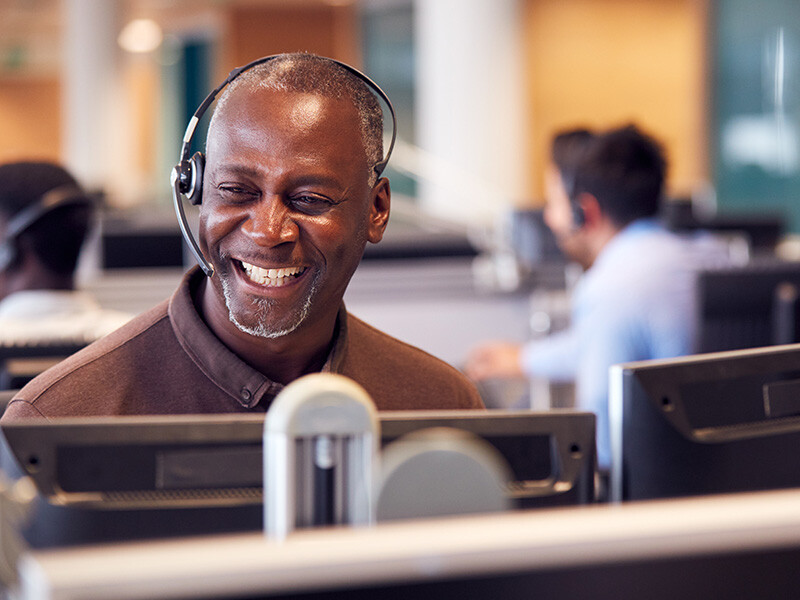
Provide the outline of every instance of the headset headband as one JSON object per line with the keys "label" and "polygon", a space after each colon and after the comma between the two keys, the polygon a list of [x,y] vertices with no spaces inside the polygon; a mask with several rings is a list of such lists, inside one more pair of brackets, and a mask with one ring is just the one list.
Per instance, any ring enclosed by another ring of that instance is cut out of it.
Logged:
{"label": "headset headband", "polygon": [[64,206],[73,205],[91,205],[92,201],[80,188],[72,184],[67,184],[53,188],[45,193],[35,202],[25,207],[11,218],[8,222],[5,234],[5,239],[0,246],[0,270],[6,269],[14,260],[16,252],[13,245],[17,237],[49,213]]}
{"label": "headset headband", "polygon": [[[173,199],[180,228],[190,250],[207,276],[213,276],[213,268],[204,257],[189,228],[181,199],[181,195],[187,195],[194,204],[194,198],[200,198],[202,183],[203,156],[190,158],[191,144],[197,125],[219,93],[242,73],[264,63],[289,56],[283,53],[260,58],[232,70],[221,84],[207,95],[191,117],[184,134],[178,163],[173,169],[171,175],[171,183],[173,190]],[[389,110],[392,122],[392,132],[389,146],[383,158],[372,166],[377,176],[381,175],[386,166],[393,151],[397,135],[396,113],[392,103],[386,93],[371,79],[360,71],[345,63],[331,58],[319,57],[339,66],[355,76],[366,84],[368,88],[384,101]]]}
{"label": "headset headband", "polygon": [[24,208],[10,219],[7,226],[6,238],[15,238],[51,211],[66,205],[79,204],[91,204],[90,200],[81,189],[74,185],[68,184],[51,189],[47,192],[36,202]]}

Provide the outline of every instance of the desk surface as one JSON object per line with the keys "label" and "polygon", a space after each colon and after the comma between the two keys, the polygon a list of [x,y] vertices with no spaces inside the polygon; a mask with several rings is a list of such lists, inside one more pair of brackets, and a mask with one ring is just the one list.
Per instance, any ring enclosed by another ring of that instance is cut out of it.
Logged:
{"label": "desk surface", "polygon": [[[348,598],[370,587],[372,596],[382,598],[407,597],[386,591],[397,587],[439,584],[437,594],[459,580],[466,585],[504,586],[503,598],[531,597],[532,589],[519,586],[543,584],[561,586],[561,597],[613,598],[639,584],[644,598],[698,597],[720,587],[766,585],[773,594],[800,582],[796,567],[800,548],[800,490],[786,491],[535,511],[381,525],[373,528],[298,532],[283,543],[270,542],[255,534],[112,545],[38,552],[25,556],[20,566],[22,599],[112,598],[236,598],[279,597],[284,594],[350,590]],[[635,577],[656,577],[652,565],[670,567],[672,573],[656,582],[660,587],[647,590],[648,581],[637,582]],[[707,572],[689,573],[710,557],[716,557]],[[583,583],[591,584],[593,577],[608,588],[581,591]],[[747,557],[765,558],[748,573]],[[630,569],[646,563],[652,566],[644,574]],[[524,579],[536,573],[549,575],[547,580]],[[550,597],[543,588],[536,598]],[[591,576],[582,581],[576,574],[587,573]],[[497,578],[518,577],[510,583]],[[429,597],[415,592],[414,598]]]}

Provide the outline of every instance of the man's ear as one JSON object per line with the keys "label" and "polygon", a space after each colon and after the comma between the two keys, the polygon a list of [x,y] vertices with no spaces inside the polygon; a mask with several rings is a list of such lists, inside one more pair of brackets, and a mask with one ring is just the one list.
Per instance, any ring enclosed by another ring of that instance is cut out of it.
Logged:
{"label": "man's ear", "polygon": [[583,216],[583,227],[592,227],[597,225],[603,218],[603,212],[597,199],[593,195],[586,193],[581,193],[577,199],[577,203]]}
{"label": "man's ear", "polygon": [[391,194],[389,180],[386,178],[380,178],[371,191],[368,231],[368,241],[372,243],[377,243],[381,241],[389,219],[391,200]]}

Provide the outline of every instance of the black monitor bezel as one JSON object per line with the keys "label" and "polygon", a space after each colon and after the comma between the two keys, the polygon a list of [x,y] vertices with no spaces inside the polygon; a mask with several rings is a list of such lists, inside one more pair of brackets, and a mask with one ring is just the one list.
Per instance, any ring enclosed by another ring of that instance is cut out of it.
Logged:
{"label": "black monitor bezel", "polygon": [[[264,414],[231,415],[186,415],[95,417],[67,417],[44,422],[37,420],[3,423],[1,427],[7,451],[13,455],[12,466],[5,459],[2,466],[8,472],[31,475],[39,491],[39,503],[50,509],[63,512],[76,511],[83,519],[102,512],[108,529],[117,527],[111,516],[143,518],[138,538],[153,537],[154,532],[148,530],[150,521],[165,529],[175,516],[186,519],[178,536],[196,528],[199,534],[247,530],[244,524],[261,516],[260,484],[218,490],[146,489],[125,493],[66,493],[57,483],[56,448],[60,445],[87,446],[102,452],[129,446],[167,445],[171,451],[184,445],[189,449],[204,448],[211,444],[220,444],[226,448],[242,446],[256,452],[262,448]],[[429,427],[456,427],[483,436],[550,436],[553,477],[525,488],[520,495],[519,506],[523,508],[587,503],[594,500],[594,476],[596,461],[594,433],[595,419],[593,414],[565,410],[544,412],[518,411],[404,411],[379,413],[384,446],[406,433]],[[220,525],[207,530],[203,524],[222,504],[235,512],[237,524],[231,529]],[[65,541],[31,533],[30,538],[36,547],[63,545]],[[100,540],[82,537],[72,530],[75,543]],[[109,536],[111,540],[120,539],[125,533],[122,528]],[[251,465],[250,478],[255,473]]]}
{"label": "black monitor bezel", "polygon": [[[770,416],[766,403],[770,392],[785,382],[800,382],[800,344],[693,355],[673,359],[645,361],[613,366],[611,374],[610,409],[612,452],[610,495],[612,502],[771,489],[800,486],[800,468],[795,478],[790,470],[791,462],[778,460],[785,449],[800,442],[800,411],[785,410]],[[703,401],[713,403],[729,402],[717,424],[710,422],[713,412],[703,415],[704,422],[698,423],[697,413],[692,414],[691,404]],[[742,403],[753,404],[764,403],[764,416],[749,420],[739,418]],[[739,403],[729,403],[736,394],[743,395]],[[709,395],[704,399],[698,397],[697,388]],[[772,464],[754,464],[758,459]]]}

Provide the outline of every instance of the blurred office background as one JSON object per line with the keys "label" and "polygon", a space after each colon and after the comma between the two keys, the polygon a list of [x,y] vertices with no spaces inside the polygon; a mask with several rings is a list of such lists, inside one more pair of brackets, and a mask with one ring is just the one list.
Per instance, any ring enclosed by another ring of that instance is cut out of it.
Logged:
{"label": "blurred office background", "polygon": [[563,327],[572,273],[553,246],[540,219],[549,142],[556,130],[576,125],[610,127],[633,121],[664,143],[670,162],[668,189],[675,222],[711,218],[767,227],[770,247],[778,240],[789,254],[800,223],[800,4],[789,0],[481,0],[4,0],[0,1],[0,161],[42,157],[62,162],[104,200],[105,214],[83,281],[109,306],[138,312],[170,294],[186,264],[171,206],[169,178],[188,119],[204,97],[233,68],[270,53],[305,50],[336,58],[361,68],[387,91],[398,112],[399,142],[388,173],[394,190],[394,213],[386,241],[370,250],[346,297],[349,309],[374,324],[459,366],[472,344],[489,337],[522,340]]}

